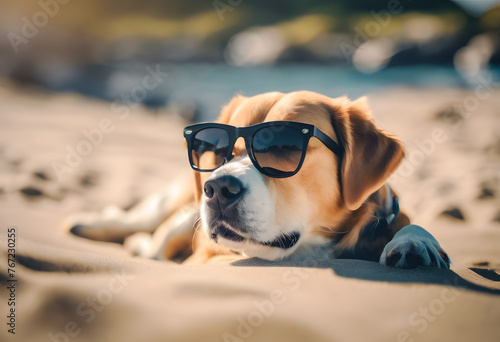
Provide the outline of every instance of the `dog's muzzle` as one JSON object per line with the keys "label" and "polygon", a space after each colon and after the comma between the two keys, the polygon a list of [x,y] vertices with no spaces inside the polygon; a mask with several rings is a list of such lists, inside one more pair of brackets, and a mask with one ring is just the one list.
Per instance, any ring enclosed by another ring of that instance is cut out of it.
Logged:
{"label": "dog's muzzle", "polygon": [[239,218],[240,214],[238,208],[238,203],[244,197],[245,189],[240,180],[233,176],[229,175],[224,175],[206,181],[204,185],[205,202],[210,212],[210,237],[215,240],[220,236],[229,240],[236,241],[243,241],[245,238],[237,233],[247,233],[246,227],[240,222]]}
{"label": "dog's muzzle", "polygon": [[205,204],[208,208],[209,214],[207,218],[210,224],[208,231],[209,237],[216,242],[221,238],[235,242],[251,241],[266,246],[287,249],[292,247],[297,243],[300,238],[300,233],[295,231],[281,234],[270,241],[260,241],[253,236],[254,234],[241,217],[243,201],[247,190],[241,181],[237,178],[231,175],[224,175],[208,179],[204,185]]}

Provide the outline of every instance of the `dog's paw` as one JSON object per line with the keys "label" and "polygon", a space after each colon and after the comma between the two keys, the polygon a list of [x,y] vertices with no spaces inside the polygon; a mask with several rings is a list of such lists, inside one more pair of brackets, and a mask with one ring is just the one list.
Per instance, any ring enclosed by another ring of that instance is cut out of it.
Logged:
{"label": "dog's paw", "polygon": [[152,240],[152,235],[147,233],[140,232],[132,235],[126,238],[124,242],[124,248],[128,251],[133,255],[148,258],[152,258],[154,257],[151,253],[153,241]]}
{"label": "dog's paw", "polygon": [[406,268],[410,269],[422,266],[444,268],[450,268],[450,259],[432,235],[419,226],[413,225],[405,227],[399,231],[389,243],[385,247],[380,258],[380,263],[384,265],[393,266],[399,268]]}
{"label": "dog's paw", "polygon": [[123,210],[117,207],[108,207],[101,212],[81,213],[70,216],[65,221],[62,228],[74,235],[92,240],[114,242],[123,242],[125,237],[131,234],[127,229],[126,222]]}

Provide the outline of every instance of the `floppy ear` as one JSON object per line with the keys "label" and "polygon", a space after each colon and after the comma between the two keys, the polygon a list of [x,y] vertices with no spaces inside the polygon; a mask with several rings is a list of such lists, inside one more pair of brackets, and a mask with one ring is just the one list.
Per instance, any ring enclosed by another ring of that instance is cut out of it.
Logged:
{"label": "floppy ear", "polygon": [[348,209],[356,210],[365,202],[370,195],[381,187],[400,164],[404,157],[404,149],[400,141],[375,125],[365,97],[352,102],[342,98],[334,108],[333,121],[340,139],[345,149],[344,157],[342,161],[341,178],[343,199]]}

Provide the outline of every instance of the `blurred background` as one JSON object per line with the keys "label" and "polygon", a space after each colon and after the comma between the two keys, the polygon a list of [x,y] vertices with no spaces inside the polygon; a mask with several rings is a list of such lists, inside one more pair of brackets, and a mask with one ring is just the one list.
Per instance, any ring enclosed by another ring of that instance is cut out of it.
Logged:
{"label": "blurred background", "polygon": [[[74,92],[112,102],[139,102],[152,111],[169,108],[189,120],[202,121],[215,119],[222,105],[238,92],[249,95],[275,90],[286,92],[304,89],[316,91],[331,96],[347,95],[354,98],[386,86],[405,85],[417,87],[441,86],[448,87],[473,87],[478,84],[495,84],[499,76],[500,54],[500,4],[494,0],[314,0],[308,1],[218,0],[166,1],[144,0],[90,0],[84,1],[54,0],[22,1],[3,2],[0,14],[0,76],[23,86],[35,86],[58,92]],[[134,94],[133,89],[153,68],[164,78],[150,90]]]}
{"label": "blurred background", "polygon": [[[44,215],[48,226],[57,227],[64,217],[78,211],[96,211],[112,203],[126,209],[179,174],[191,175],[183,145],[182,128],[187,122],[215,120],[222,108],[237,92],[249,96],[271,91],[311,90],[333,97],[345,95],[353,99],[367,94],[378,124],[401,138],[407,150],[407,157],[391,181],[401,192],[402,198],[423,224],[432,223],[443,214],[461,222],[487,227],[500,222],[500,167],[499,83],[500,75],[500,2],[491,0],[314,0],[308,1],[216,0],[168,1],[146,0],[35,0],[3,2],[0,15],[0,200],[17,199],[1,210],[19,225],[31,226],[37,214]],[[36,203],[51,206],[35,213],[25,214],[26,206]],[[433,142],[435,129],[441,129],[446,139]]]}
{"label": "blurred background", "polygon": [[[237,92],[249,96],[271,91],[311,90],[333,97],[346,95],[353,99],[366,94],[379,126],[399,136],[406,146],[406,158],[390,181],[400,197],[403,211],[434,235],[452,259],[454,270],[480,269],[467,279],[491,278],[487,286],[498,289],[500,269],[500,2],[491,0],[122,0],[0,0],[0,255],[8,227],[17,227],[19,242],[16,275],[20,278],[17,341],[39,341],[50,333],[61,341],[159,341],[228,340],[223,332],[235,332],[238,317],[247,317],[256,310],[251,302],[268,300],[275,289],[284,289],[288,301],[252,335],[237,340],[274,340],[280,340],[321,341],[317,334],[328,334],[324,340],[403,340],[397,332],[409,331],[416,340],[469,341],[498,341],[498,300],[463,291],[429,327],[425,334],[410,323],[417,312],[443,296],[444,287],[416,284],[446,282],[453,273],[425,270],[403,273],[385,269],[375,263],[346,263],[313,273],[298,291],[287,292],[290,283],[284,281],[288,268],[223,267],[175,268],[169,263],[135,259],[119,244],[93,241],[68,234],[67,218],[80,212],[100,212],[107,217],[123,213],[169,183],[179,183],[179,177],[192,178],[181,131],[188,121],[212,121]],[[106,289],[114,271],[130,270],[138,277],[103,311],[91,325],[79,312],[80,304]],[[60,338],[74,319],[82,333],[76,337]],[[0,341],[8,341],[12,334],[1,328]],[[0,298],[7,298],[8,287],[1,285]]]}

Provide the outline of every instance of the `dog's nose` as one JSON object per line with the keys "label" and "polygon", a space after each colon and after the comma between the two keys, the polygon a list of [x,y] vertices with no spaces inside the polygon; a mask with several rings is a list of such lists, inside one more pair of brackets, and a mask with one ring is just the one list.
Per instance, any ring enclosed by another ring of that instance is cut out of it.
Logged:
{"label": "dog's nose", "polygon": [[241,198],[244,192],[244,188],[242,183],[236,177],[227,175],[208,180],[206,181],[204,187],[204,192],[209,202],[216,203],[218,202],[222,207],[226,207],[234,203]]}

